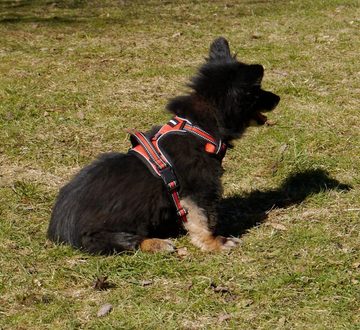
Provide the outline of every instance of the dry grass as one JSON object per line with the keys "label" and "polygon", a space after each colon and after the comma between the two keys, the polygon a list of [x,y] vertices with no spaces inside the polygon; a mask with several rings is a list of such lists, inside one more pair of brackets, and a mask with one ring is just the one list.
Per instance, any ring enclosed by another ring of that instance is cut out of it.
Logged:
{"label": "dry grass", "polygon": [[[360,131],[358,123],[359,67],[359,7],[356,1],[210,1],[146,1],[49,1],[6,0],[0,3],[0,208],[0,329],[142,328],[191,329],[360,329],[360,192]],[[271,118],[277,124],[260,130],[251,130],[225,158],[224,230],[241,234],[242,245],[231,253],[210,255],[193,248],[186,236],[177,240],[177,246],[188,248],[184,256],[140,254],[107,257],[91,257],[65,246],[56,246],[46,240],[45,235],[51,208],[58,188],[78,169],[92,160],[98,153],[113,150],[126,151],[129,145],[124,129],[131,127],[146,129],[152,124],[164,122],[169,116],[162,110],[168,98],[185,90],[184,84],[206,54],[209,43],[218,35],[226,36],[241,60],[264,64],[266,68],[265,87],[281,95],[282,101]],[[96,277],[106,275],[114,287],[102,292],[92,288]],[[114,309],[106,317],[96,317],[97,312],[103,303],[111,303]]]}

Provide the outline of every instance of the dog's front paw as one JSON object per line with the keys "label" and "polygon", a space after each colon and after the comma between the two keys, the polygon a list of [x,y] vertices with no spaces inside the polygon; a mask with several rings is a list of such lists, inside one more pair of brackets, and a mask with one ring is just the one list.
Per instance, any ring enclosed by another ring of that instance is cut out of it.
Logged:
{"label": "dog's front paw", "polygon": [[240,239],[233,237],[229,237],[217,236],[216,240],[217,239],[220,243],[219,246],[219,250],[229,250],[236,247],[240,242]]}
{"label": "dog's front paw", "polygon": [[166,252],[170,253],[175,251],[175,246],[171,240],[165,239],[149,238],[151,239],[145,239],[141,242],[140,247],[140,249],[144,252]]}

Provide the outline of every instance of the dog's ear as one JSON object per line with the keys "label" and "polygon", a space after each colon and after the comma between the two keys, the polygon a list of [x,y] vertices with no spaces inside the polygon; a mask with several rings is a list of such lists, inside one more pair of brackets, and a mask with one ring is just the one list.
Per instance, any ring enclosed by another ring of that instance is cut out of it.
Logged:
{"label": "dog's ear", "polygon": [[210,47],[209,53],[209,57],[207,60],[210,62],[214,61],[219,62],[226,62],[231,61],[234,59],[231,55],[228,41],[224,38],[223,37],[219,37],[213,41]]}

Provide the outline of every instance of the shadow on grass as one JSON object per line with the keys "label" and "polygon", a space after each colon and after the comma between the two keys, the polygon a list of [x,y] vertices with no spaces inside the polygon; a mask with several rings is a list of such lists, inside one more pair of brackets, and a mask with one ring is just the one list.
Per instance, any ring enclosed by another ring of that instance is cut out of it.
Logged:
{"label": "shadow on grass", "polygon": [[54,7],[70,9],[78,8],[82,8],[86,5],[86,1],[80,0],[0,0],[0,8],[7,8],[14,9],[18,8],[31,9],[35,8]]}
{"label": "shadow on grass", "polygon": [[46,18],[42,17],[28,17],[17,15],[19,16],[14,16],[10,17],[0,18],[0,24],[6,24],[27,23],[46,23],[55,24],[80,23],[84,21],[84,19],[75,18],[69,17],[61,17],[55,16]]}
{"label": "shadow on grass", "polygon": [[[93,11],[86,6],[86,2],[79,0],[52,0],[0,0],[0,24],[34,23],[55,25],[68,24],[75,24],[98,21],[111,24],[116,23],[124,23],[122,19],[116,18],[105,17],[100,17],[94,14]],[[101,2],[95,4],[99,7],[104,6]],[[117,4],[118,8],[122,6],[120,0]],[[55,12],[59,15],[54,15],[53,9],[59,9]],[[61,10],[67,10],[65,15]],[[76,10],[73,12],[70,10]]]}
{"label": "shadow on grass", "polygon": [[286,179],[278,189],[265,191],[254,191],[244,196],[236,196],[228,198],[224,198],[221,202],[219,208],[219,216],[220,222],[216,231],[219,234],[226,236],[239,236],[245,233],[247,230],[260,224],[266,220],[268,212],[272,209],[288,207],[292,205],[299,204],[309,196],[325,191],[335,190],[340,191],[347,191],[353,188],[349,185],[340,183],[338,180],[331,178],[327,172],[321,169],[314,169],[298,173],[293,174]]}
{"label": "shadow on grass", "polygon": [[95,22],[103,24],[125,24],[125,19],[91,16],[79,16],[75,17],[65,16],[60,17],[58,16],[47,17],[17,16],[8,17],[0,18],[0,24],[9,24],[28,23],[50,25],[61,25],[65,24],[72,25],[79,25],[85,23],[95,23]]}

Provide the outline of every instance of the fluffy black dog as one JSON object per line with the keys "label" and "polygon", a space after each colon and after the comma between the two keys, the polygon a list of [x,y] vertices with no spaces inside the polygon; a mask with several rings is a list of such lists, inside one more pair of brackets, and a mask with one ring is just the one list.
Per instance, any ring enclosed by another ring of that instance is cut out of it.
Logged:
{"label": "fluffy black dog", "polygon": [[[213,235],[217,220],[217,204],[222,194],[221,177],[223,171],[220,159],[204,151],[204,141],[191,134],[165,136],[162,146],[170,158],[180,184],[180,196],[182,205],[188,210],[188,221],[182,224],[178,220],[173,203],[162,180],[152,174],[142,160],[132,154],[111,153],[102,155],[99,159],[83,169],[65,186],[61,189],[54,207],[48,231],[48,237],[57,242],[63,242],[92,253],[108,254],[115,252],[134,250],[140,247],[144,251],[173,251],[175,246],[167,238],[180,234],[184,229],[188,232],[192,242],[202,250],[215,251],[231,248],[236,245],[237,239]],[[248,126],[254,124],[261,125],[266,122],[266,117],[260,112],[267,112],[275,108],[280,99],[277,95],[260,89],[264,71],[262,65],[248,65],[239,61],[231,54],[227,40],[220,37],[214,41],[210,47],[209,57],[189,85],[193,89],[190,94],[178,97],[170,101],[167,108],[173,114],[187,119],[213,136],[229,145],[233,139],[239,138]],[[155,134],[158,128],[153,128],[149,135]]]}

